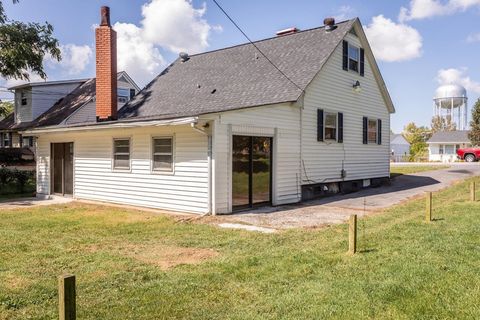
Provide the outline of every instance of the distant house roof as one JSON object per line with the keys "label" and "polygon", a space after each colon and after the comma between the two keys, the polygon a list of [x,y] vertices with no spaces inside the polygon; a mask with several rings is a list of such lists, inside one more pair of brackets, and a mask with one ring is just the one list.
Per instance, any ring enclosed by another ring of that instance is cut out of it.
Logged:
{"label": "distant house roof", "polygon": [[410,145],[410,143],[406,140],[402,134],[390,134],[390,143],[393,144],[399,144]]}
{"label": "distant house roof", "polygon": [[[13,113],[6,118],[0,121],[0,130],[21,130],[47,126],[59,125],[67,118],[95,97],[96,93],[96,78],[91,78],[84,81],[75,89],[64,97],[60,99],[49,109],[31,122],[23,122],[19,124],[15,124]],[[117,79],[125,79],[134,85],[137,90],[140,90],[134,81],[130,78],[126,72],[122,71],[117,74]]]}
{"label": "distant house roof", "polygon": [[29,82],[8,88],[9,90],[13,90],[25,88],[41,86],[58,85],[64,84],[81,83],[85,82],[90,79],[71,79],[73,80],[69,80],[49,81],[33,82]]}
{"label": "distant house roof", "polygon": [[469,143],[470,141],[468,137],[468,132],[470,131],[464,130],[458,130],[456,131],[446,131],[438,132],[434,133],[430,139],[426,142],[429,143]]}

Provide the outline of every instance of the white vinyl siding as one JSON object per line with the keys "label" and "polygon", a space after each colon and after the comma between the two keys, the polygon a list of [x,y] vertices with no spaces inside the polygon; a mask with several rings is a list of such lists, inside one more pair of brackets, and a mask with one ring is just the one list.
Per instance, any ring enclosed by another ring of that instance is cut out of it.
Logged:
{"label": "white vinyl siding", "polygon": [[[304,107],[302,115],[302,184],[338,181],[342,181],[341,170],[345,169],[347,175],[344,180],[355,180],[389,176],[389,164],[390,152],[389,148],[390,116],[367,58],[365,56],[365,77],[355,73],[342,71],[342,43],[340,43],[321,71],[307,88],[304,100]],[[323,142],[317,141],[317,127],[316,114],[318,108],[326,110],[330,108],[334,111],[343,113],[343,144],[332,144],[327,141]],[[382,120],[382,145],[373,144],[363,145],[363,116],[371,117]],[[355,35],[349,33],[346,37],[347,42],[357,47],[361,47],[359,40]],[[358,93],[353,91],[352,86],[357,80],[361,83],[362,91]]]}
{"label": "white vinyl siding", "polygon": [[[213,132],[213,158],[215,165],[214,178],[215,184],[214,189],[216,203],[214,204],[216,213],[228,213],[231,209],[231,165],[232,135],[268,136],[273,137],[273,204],[277,205],[297,202],[301,200],[300,178],[300,106],[288,104],[278,104],[278,105],[259,107],[223,113],[216,117]],[[206,119],[213,116],[205,116]]]}
{"label": "white vinyl siding", "polygon": [[[208,213],[208,137],[195,131],[189,126],[184,126],[155,127],[128,129],[131,144],[131,171],[112,171],[112,142],[114,138],[125,136],[127,131],[123,129],[41,135],[37,142],[38,146],[37,177],[38,181],[37,192],[43,194],[49,194],[50,176],[50,143],[72,141],[74,145],[74,197],[78,199],[86,199],[141,206],[168,210],[199,213]],[[151,169],[152,149],[151,145],[153,136],[175,136],[175,173],[170,175],[153,174]]]}

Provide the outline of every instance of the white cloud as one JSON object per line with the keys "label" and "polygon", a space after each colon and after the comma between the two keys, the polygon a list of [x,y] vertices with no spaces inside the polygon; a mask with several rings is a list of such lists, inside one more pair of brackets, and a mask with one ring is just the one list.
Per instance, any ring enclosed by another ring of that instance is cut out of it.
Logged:
{"label": "white cloud", "polygon": [[117,22],[114,27],[117,32],[118,49],[118,69],[126,71],[137,81],[142,85],[158,74],[165,65],[160,49],[165,49],[175,53],[183,51],[193,54],[205,50],[209,45],[208,41],[211,31],[222,32],[221,26],[212,26],[203,18],[207,9],[205,4],[200,8],[194,8],[191,0],[152,0],[142,6],[142,14],[143,18],[140,27],[134,24]]}
{"label": "white cloud", "polygon": [[343,21],[348,19],[352,17],[353,16],[355,11],[351,6],[347,5],[342,5],[338,10],[337,14],[333,15],[334,19],[337,21]]}
{"label": "white cloud", "polygon": [[473,33],[468,36],[466,40],[467,40],[468,43],[480,42],[480,32],[478,33]]}
{"label": "white cloud", "polygon": [[379,16],[373,17],[372,21],[365,29],[366,34],[376,58],[383,61],[390,62],[404,61],[413,59],[422,56],[422,38],[419,32],[415,29],[402,23],[398,24],[380,14]]}
{"label": "white cloud", "polygon": [[61,45],[60,47],[62,54],[62,60],[59,62],[49,60],[53,67],[57,65],[70,75],[76,75],[82,73],[86,68],[91,61],[93,53],[93,51],[91,47],[87,45],[82,45],[68,44],[66,45]]}
{"label": "white cloud", "polygon": [[142,83],[146,81],[150,80],[160,72],[160,68],[165,65],[165,61],[159,51],[154,45],[154,44],[144,39],[142,29],[133,24],[116,22],[114,28],[117,32],[117,65],[119,71],[126,71],[134,79]]}
{"label": "white cloud", "polygon": [[185,51],[191,53],[197,53],[208,47],[208,38],[212,28],[203,17],[206,11],[206,5],[204,2],[202,7],[197,9],[193,7],[191,0],[153,0],[142,7],[142,14],[144,18],[141,22],[145,33],[145,38],[151,42],[166,48],[173,52]]}
{"label": "white cloud", "polygon": [[423,19],[436,16],[449,15],[459,12],[463,12],[472,7],[476,6],[480,6],[480,0],[450,0],[446,2],[442,2],[439,0],[411,0],[408,8],[402,7],[400,11],[399,17],[399,21],[401,22],[418,19]]}
{"label": "white cloud", "polygon": [[468,76],[468,70],[465,66],[461,68],[454,68],[442,69],[438,71],[436,79],[440,85],[449,84],[459,84],[465,87],[469,91],[480,94],[480,83],[473,80]]}

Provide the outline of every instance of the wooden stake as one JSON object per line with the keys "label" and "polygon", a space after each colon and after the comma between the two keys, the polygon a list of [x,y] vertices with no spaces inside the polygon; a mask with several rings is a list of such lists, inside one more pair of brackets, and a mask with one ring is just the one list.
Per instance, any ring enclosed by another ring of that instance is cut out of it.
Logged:
{"label": "wooden stake", "polygon": [[471,201],[475,202],[476,200],[476,186],[475,182],[471,182],[470,189],[470,197]]}
{"label": "wooden stake", "polygon": [[357,249],[357,215],[351,215],[349,221],[349,248],[348,253],[352,255],[356,253]]}
{"label": "wooden stake", "polygon": [[432,192],[427,192],[426,201],[426,217],[425,215],[426,222],[431,222],[432,220]]}
{"label": "wooden stake", "polygon": [[73,275],[63,275],[58,277],[59,302],[59,320],[76,320],[76,299],[75,276]]}

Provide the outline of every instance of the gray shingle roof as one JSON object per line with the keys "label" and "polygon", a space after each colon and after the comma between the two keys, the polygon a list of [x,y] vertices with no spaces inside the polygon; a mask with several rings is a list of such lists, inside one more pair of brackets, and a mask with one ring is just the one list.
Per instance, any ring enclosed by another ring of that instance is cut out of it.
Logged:
{"label": "gray shingle roof", "polygon": [[456,130],[458,131],[441,132],[437,132],[433,134],[431,138],[426,142],[428,143],[469,143],[470,141],[468,137],[468,132],[470,131],[462,130],[464,131]]}
{"label": "gray shingle roof", "polygon": [[[250,43],[191,56],[185,63],[178,59],[158,76],[132,100],[119,110],[119,118],[160,119],[194,116],[205,114],[284,102],[296,102],[303,92],[283,76],[253,47]],[[306,88],[344,37],[351,29],[356,20],[350,20],[338,24],[334,31],[326,32],[323,27],[299,32],[294,34],[254,42],[280,69],[302,89]]]}

